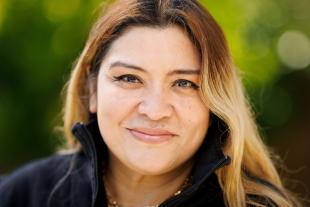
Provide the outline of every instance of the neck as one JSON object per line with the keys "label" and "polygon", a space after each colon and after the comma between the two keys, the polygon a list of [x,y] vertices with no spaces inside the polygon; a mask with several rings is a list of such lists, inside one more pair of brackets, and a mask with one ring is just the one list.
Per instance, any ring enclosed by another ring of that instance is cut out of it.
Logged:
{"label": "neck", "polygon": [[120,163],[120,161],[110,156],[108,167],[106,173],[105,171],[104,180],[106,189],[109,193],[112,200],[116,201],[122,207],[138,207],[157,205],[161,203],[172,196],[183,187],[184,183],[189,176],[192,166],[192,161],[189,161],[178,168],[169,172],[158,175],[152,175],[140,173],[128,168]]}

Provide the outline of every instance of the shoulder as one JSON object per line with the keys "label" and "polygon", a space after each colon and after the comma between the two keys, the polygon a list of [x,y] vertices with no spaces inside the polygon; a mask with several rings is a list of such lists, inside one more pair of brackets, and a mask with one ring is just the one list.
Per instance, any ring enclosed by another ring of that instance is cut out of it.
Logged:
{"label": "shoulder", "polygon": [[10,174],[2,177],[0,185],[0,189],[4,188],[3,187],[16,182],[30,182],[30,179],[33,185],[33,181],[39,179],[49,179],[57,174],[57,172],[61,173],[63,171],[67,168],[70,161],[70,159],[74,155],[70,154],[72,155],[53,155],[49,157],[33,161],[20,167],[14,171]]}
{"label": "shoulder", "polygon": [[[70,154],[66,155],[54,155],[49,157],[34,161],[23,166],[14,171],[10,174],[5,176],[0,179],[0,206],[19,206],[16,202],[23,202],[27,203],[26,200],[39,200],[47,197],[51,190],[55,185],[66,173],[70,167],[70,163],[74,161],[77,154]],[[36,206],[38,205],[28,204],[24,206]],[[36,199],[28,199],[32,197]]]}

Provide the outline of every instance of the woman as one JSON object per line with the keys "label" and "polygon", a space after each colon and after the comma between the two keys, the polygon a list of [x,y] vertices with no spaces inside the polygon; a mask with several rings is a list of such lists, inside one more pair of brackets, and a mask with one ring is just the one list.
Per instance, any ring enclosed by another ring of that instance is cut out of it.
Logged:
{"label": "woman", "polygon": [[176,206],[225,206],[234,207],[257,206],[299,206],[297,202],[283,186],[266,147],[261,140],[248,102],[244,95],[239,77],[232,63],[227,44],[222,31],[210,14],[195,0],[120,0],[112,4],[98,19],[91,31],[85,47],[74,68],[68,85],[64,110],[64,129],[69,149],[74,151],[65,155],[58,155],[27,165],[2,180],[0,186],[0,206],[118,206],[125,207]]}

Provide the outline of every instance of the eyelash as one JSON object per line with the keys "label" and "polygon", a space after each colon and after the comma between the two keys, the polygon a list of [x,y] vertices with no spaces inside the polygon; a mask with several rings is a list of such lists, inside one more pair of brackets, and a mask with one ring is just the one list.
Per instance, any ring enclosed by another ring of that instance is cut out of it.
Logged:
{"label": "eyelash", "polygon": [[[128,74],[129,75],[125,75],[115,76],[114,75],[113,80],[116,81],[127,83],[142,83],[136,76]],[[179,85],[179,87],[184,88],[190,88],[196,90],[200,87],[199,86],[191,81],[183,79],[179,79],[174,82],[173,86]],[[188,84],[190,85],[187,85]]]}
{"label": "eyelash", "polygon": [[[179,79],[175,81],[173,85],[176,85],[181,83],[183,85],[179,87],[186,88],[191,88],[195,90],[196,90],[200,87],[198,85],[188,80],[183,79]],[[184,84],[191,84],[188,86],[184,86]]]}
{"label": "eyelash", "polygon": [[128,83],[141,83],[141,82],[136,76],[132,75],[122,75],[118,76],[115,76],[113,77],[114,81],[118,81]]}

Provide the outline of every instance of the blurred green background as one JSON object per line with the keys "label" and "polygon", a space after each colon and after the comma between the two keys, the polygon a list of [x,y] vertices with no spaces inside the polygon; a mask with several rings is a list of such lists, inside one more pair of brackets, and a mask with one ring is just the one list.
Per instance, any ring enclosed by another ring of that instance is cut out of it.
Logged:
{"label": "blurred green background", "polygon": [[[61,124],[61,90],[67,79],[73,63],[83,48],[90,27],[95,18],[98,7],[102,2],[98,0],[0,0],[0,173],[7,173],[24,163],[40,157],[47,156],[55,151],[55,147],[60,143],[61,134],[55,132],[54,127]],[[257,120],[267,143],[278,153],[282,156],[287,169],[281,171],[288,179],[289,188],[306,197],[310,185],[309,170],[310,139],[310,0],[304,0],[230,0],[213,1],[209,0],[202,1],[225,31],[234,60],[243,75],[243,80],[257,116]]]}

